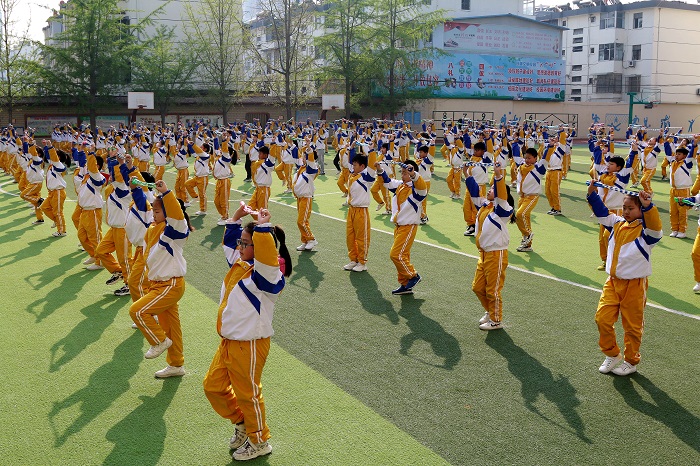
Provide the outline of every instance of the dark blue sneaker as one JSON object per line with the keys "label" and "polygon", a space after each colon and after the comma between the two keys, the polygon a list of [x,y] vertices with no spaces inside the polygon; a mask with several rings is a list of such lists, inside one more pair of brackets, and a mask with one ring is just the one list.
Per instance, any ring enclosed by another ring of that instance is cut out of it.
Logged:
{"label": "dark blue sneaker", "polygon": [[412,289],[409,288],[403,285],[401,285],[396,289],[392,291],[393,296],[394,295],[400,295],[411,294],[413,293]]}
{"label": "dark blue sneaker", "polygon": [[406,285],[406,288],[411,289],[417,285],[421,280],[421,278],[419,274],[416,274],[415,276],[410,279],[409,280]]}

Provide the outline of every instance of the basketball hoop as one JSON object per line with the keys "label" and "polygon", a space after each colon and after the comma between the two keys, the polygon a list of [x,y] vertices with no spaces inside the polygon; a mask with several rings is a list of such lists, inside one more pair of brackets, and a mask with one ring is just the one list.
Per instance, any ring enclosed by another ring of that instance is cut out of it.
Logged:
{"label": "basketball hoop", "polygon": [[332,110],[336,110],[338,107],[334,105],[332,106],[331,107]]}

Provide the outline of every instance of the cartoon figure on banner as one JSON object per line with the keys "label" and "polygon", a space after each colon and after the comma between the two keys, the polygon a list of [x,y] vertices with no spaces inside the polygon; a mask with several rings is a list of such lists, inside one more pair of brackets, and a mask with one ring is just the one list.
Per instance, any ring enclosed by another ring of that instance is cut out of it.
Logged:
{"label": "cartoon figure on banner", "polygon": [[639,123],[639,118],[636,114],[633,119],[631,124],[634,125],[638,125]]}
{"label": "cartoon figure on banner", "polygon": [[670,127],[671,124],[669,115],[665,115],[665,116],[660,122],[660,126],[662,129],[665,128]]}
{"label": "cartoon figure on banner", "polygon": [[618,131],[620,130],[621,122],[620,122],[618,117],[616,115],[611,126],[613,127],[614,131]]}
{"label": "cartoon figure on banner", "polygon": [[648,118],[649,117],[644,117],[643,126],[645,127],[649,127]]}
{"label": "cartoon figure on banner", "polygon": [[592,120],[594,124],[595,124],[599,123],[600,119],[600,117],[595,113],[593,113],[592,116]]}
{"label": "cartoon figure on banner", "polygon": [[692,133],[692,131],[693,125],[697,117],[690,120],[688,120],[689,124],[688,131],[688,133]]}

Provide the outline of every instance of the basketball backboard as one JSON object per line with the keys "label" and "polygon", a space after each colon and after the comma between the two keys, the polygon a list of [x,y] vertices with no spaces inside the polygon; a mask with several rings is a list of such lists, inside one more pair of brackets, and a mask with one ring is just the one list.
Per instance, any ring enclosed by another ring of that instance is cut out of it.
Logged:
{"label": "basketball backboard", "polygon": [[342,110],[345,109],[345,94],[322,94],[322,110],[334,110],[338,109]]}
{"label": "basketball backboard", "polygon": [[128,109],[133,110],[139,109],[143,109],[154,110],[154,92],[128,92]]}

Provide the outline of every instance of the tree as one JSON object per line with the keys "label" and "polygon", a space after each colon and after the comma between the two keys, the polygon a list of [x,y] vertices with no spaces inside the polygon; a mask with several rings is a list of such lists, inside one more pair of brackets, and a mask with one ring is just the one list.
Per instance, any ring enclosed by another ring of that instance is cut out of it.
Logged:
{"label": "tree", "polygon": [[[246,36],[246,47],[258,62],[257,72],[266,75],[270,73],[275,74],[280,78],[287,118],[291,118],[293,106],[301,104],[310,90],[315,72],[314,55],[309,46],[312,42],[311,33],[318,4],[309,0],[260,0],[259,6],[261,11],[259,18],[266,24],[266,47],[259,47],[254,43],[250,35]],[[276,81],[272,78],[267,85],[276,87]]]}
{"label": "tree", "polygon": [[375,54],[376,64],[373,68],[378,74],[373,82],[376,87],[372,92],[379,91],[383,96],[379,103],[393,118],[395,113],[411,99],[429,97],[429,91],[419,91],[416,85],[421,72],[417,64],[418,60],[434,56],[438,51],[432,48],[422,48],[421,43],[428,40],[434,28],[444,20],[444,14],[442,10],[429,11],[423,3],[412,0],[373,0],[374,4],[373,16],[374,22],[372,49]]}
{"label": "tree", "polygon": [[204,81],[199,84],[205,86],[210,86],[210,95],[216,102],[223,115],[224,124],[228,124],[227,113],[235,101],[236,95],[243,89],[243,84],[239,79],[242,75],[241,65],[243,56],[242,43],[242,3],[238,0],[200,0],[198,3],[186,3],[186,13],[188,20],[185,29],[188,39],[188,47],[195,52],[199,59],[198,73]]}
{"label": "tree", "polygon": [[172,46],[175,37],[174,30],[161,25],[150,42],[150,46],[141,55],[134,57],[133,66],[134,89],[153,92],[155,108],[160,112],[162,125],[165,125],[166,115],[178,96],[181,96],[192,88],[190,81],[197,67],[194,54],[190,48],[177,48]]}
{"label": "tree", "polygon": [[319,13],[324,19],[324,26],[328,32],[316,39],[316,45],[326,58],[326,65],[324,69],[324,78],[331,79],[341,76],[344,82],[345,106],[346,118],[349,118],[352,110],[351,100],[353,89],[357,84],[366,80],[374,58],[366,46],[372,35],[370,24],[372,19],[370,0],[329,0],[326,4],[328,8]]}
{"label": "tree", "polygon": [[18,22],[15,18],[15,12],[20,0],[0,0],[0,32],[1,36],[0,47],[0,68],[2,75],[0,79],[0,105],[7,110],[9,123],[13,121],[13,109],[17,98],[25,96],[33,83],[31,77],[32,63],[35,59],[35,54],[32,50],[31,43],[28,38],[29,26],[23,31],[19,32],[16,27]]}
{"label": "tree", "polygon": [[60,15],[53,17],[48,21],[63,21],[64,31],[48,43],[43,45],[42,49],[46,62],[42,75],[43,84],[48,92],[57,95],[86,109],[89,114],[92,127],[96,127],[96,110],[101,101],[107,101],[112,96],[122,91],[131,83],[132,60],[144,53],[149,44],[137,41],[137,33],[152,23],[152,16],[159,14],[158,9],[134,25],[130,24],[129,16],[119,5],[119,0],[72,0],[62,5]]}

